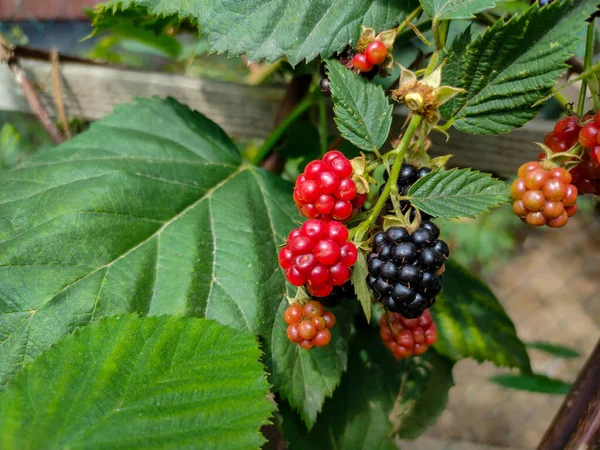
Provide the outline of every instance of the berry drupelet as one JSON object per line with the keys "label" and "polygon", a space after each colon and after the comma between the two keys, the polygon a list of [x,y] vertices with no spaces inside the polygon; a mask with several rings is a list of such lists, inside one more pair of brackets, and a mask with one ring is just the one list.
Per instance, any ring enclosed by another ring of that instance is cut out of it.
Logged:
{"label": "berry drupelet", "polygon": [[425,220],[411,235],[405,227],[390,227],[384,232],[379,232],[373,237],[372,250],[368,257],[368,271],[367,284],[374,291],[376,299],[381,302],[387,310],[401,314],[407,318],[417,318],[427,309],[432,306],[442,287],[442,279],[441,275],[445,261],[449,255],[449,247],[443,240],[439,240],[439,228],[433,223]]}

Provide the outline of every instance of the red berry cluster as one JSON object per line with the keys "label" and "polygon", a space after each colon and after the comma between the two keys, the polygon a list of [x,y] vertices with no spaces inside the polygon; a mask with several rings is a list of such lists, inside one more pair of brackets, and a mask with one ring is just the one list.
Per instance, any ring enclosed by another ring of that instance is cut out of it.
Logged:
{"label": "red berry cluster", "polygon": [[562,227],[567,223],[568,217],[572,216],[577,210],[577,188],[571,182],[571,174],[563,168],[554,168],[548,171],[543,168],[539,162],[530,162],[522,165],[518,170],[518,176],[511,185],[510,193],[514,200],[513,207],[513,212],[529,225],[537,226]]}
{"label": "red berry cluster", "polygon": [[437,332],[436,325],[433,321],[430,313],[427,309],[419,318],[407,319],[398,313],[389,313],[389,319],[384,315],[379,319],[380,335],[385,345],[393,354],[396,359],[400,359],[415,355],[423,354],[428,348],[428,346],[433,345],[437,339]]}
{"label": "red berry cluster", "polygon": [[[566,152],[578,142],[584,148],[581,163],[570,170],[573,185],[577,187],[579,194],[591,194],[600,195],[600,111],[593,116],[589,115],[583,118],[584,126],[580,125],[577,117],[571,116],[558,121],[553,130],[545,136],[544,143],[554,153]],[[545,154],[541,152],[539,159],[545,159]]]}
{"label": "red berry cluster", "polygon": [[290,283],[296,286],[306,285],[309,293],[316,297],[325,297],[331,294],[334,286],[340,286],[350,279],[350,267],[354,265],[358,256],[356,247],[353,243],[348,241],[348,230],[343,224],[333,221],[328,222],[315,219],[305,221],[301,228],[295,229],[289,234],[286,244],[279,252],[279,263],[284,270],[287,278]]}
{"label": "red berry cluster", "polygon": [[331,334],[329,330],[334,326],[336,321],[335,316],[332,312],[324,310],[323,306],[320,302],[312,300],[307,302],[304,306],[297,304],[293,304],[287,308],[284,314],[284,320],[288,324],[287,333],[288,339],[292,342],[297,343],[303,348],[308,350],[315,346],[320,347],[327,346],[331,340]]}
{"label": "red berry cluster", "polygon": [[363,53],[356,53],[353,58],[352,62],[354,68],[361,72],[370,72],[374,66],[382,64],[385,60],[388,54],[388,50],[384,43],[378,40],[375,40],[368,45]]}
{"label": "red berry cluster", "polygon": [[[585,149],[585,153],[583,154],[581,163],[570,171],[573,178],[573,182],[577,187],[580,193],[585,194],[589,194],[600,195],[600,111],[593,116],[593,119],[584,125],[579,134],[579,142]],[[584,118],[589,120],[591,116]]]}
{"label": "red berry cluster", "polygon": [[293,196],[294,202],[302,215],[312,219],[319,218],[325,220],[335,220],[343,222],[349,220],[352,216],[364,203],[366,199],[366,194],[358,195],[356,183],[352,180],[353,170],[351,162],[340,151],[334,150],[325,154],[322,160],[314,160],[309,163],[302,174],[297,178]]}

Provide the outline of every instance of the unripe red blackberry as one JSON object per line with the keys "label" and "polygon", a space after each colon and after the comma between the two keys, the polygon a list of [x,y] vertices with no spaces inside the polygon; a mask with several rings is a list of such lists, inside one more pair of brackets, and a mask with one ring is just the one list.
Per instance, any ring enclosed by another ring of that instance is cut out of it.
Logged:
{"label": "unripe red blackberry", "polygon": [[334,220],[342,222],[348,221],[353,215],[365,202],[366,194],[359,194],[356,184],[352,179],[353,171],[351,162],[340,152],[336,150],[331,150],[320,160],[311,161],[305,168],[304,172],[297,178],[293,195],[294,202],[302,215],[308,218],[327,220]]}
{"label": "unripe red blackberry", "polygon": [[433,321],[429,311],[425,311],[419,318],[408,319],[397,313],[389,313],[389,319],[384,315],[379,319],[380,331],[380,335],[384,343],[393,354],[396,359],[402,359],[410,356],[423,354],[427,350],[429,346],[434,344],[437,339],[437,332],[436,325]]}
{"label": "unripe red blackberry", "polygon": [[284,319],[288,326],[286,332],[287,336],[290,341],[298,344],[303,348],[308,350],[316,346],[321,347],[328,345],[331,339],[331,334],[329,330],[336,324],[335,315],[329,311],[325,311],[322,304],[312,299],[302,306],[298,304],[293,304],[288,307],[284,313]]}
{"label": "unripe red blackberry", "polygon": [[286,277],[290,283],[296,286],[305,286],[310,294],[315,297],[326,297],[331,294],[334,286],[342,286],[349,280],[351,273],[350,269],[356,262],[358,255],[356,247],[352,242],[348,241],[348,229],[342,224],[334,221],[328,222],[315,219],[305,221],[301,228],[295,229],[289,234],[286,244],[279,252],[279,264],[285,271]]}
{"label": "unripe red blackberry", "polygon": [[562,227],[567,223],[569,216],[575,214],[576,208],[569,208],[576,205],[577,195],[577,188],[571,182],[571,175],[563,168],[544,169],[540,163],[531,162],[522,165],[518,171],[518,176],[511,185],[510,192],[513,199],[513,212],[529,225],[537,226]]}

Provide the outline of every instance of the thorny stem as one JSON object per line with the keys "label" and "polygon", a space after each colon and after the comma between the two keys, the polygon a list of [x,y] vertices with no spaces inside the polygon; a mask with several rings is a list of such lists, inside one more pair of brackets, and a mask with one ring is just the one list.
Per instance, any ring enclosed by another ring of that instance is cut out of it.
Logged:
{"label": "thorny stem", "polygon": [[253,164],[257,165],[261,162],[277,143],[281,137],[289,127],[292,124],[308,110],[308,109],[315,101],[317,94],[321,94],[317,85],[294,109],[289,115],[287,115],[271,133],[267,138],[263,144],[258,150],[252,160]]}
{"label": "thorny stem", "polygon": [[13,48],[0,33],[0,62],[5,62],[9,67],[15,79],[20,86],[27,101],[31,109],[36,115],[53,142],[58,145],[64,141],[64,137],[58,129],[51,118],[49,113],[41,99],[39,93],[26,75],[16,57],[14,55]]}
{"label": "thorny stem", "polygon": [[[584,71],[590,68],[592,64],[593,53],[594,35],[594,21],[588,25],[586,39],[586,48],[584,60]],[[588,82],[587,77],[582,79],[577,111],[579,116],[583,115],[585,107],[585,102],[587,91]]]}
{"label": "thorny stem", "polygon": [[388,197],[393,186],[396,186],[398,178],[404,157],[412,139],[418,129],[422,119],[419,115],[414,115],[411,119],[403,136],[397,148],[390,152],[396,157],[388,180],[379,198],[367,219],[352,231],[354,231],[354,242],[360,242],[363,240],[364,236],[378,217]]}

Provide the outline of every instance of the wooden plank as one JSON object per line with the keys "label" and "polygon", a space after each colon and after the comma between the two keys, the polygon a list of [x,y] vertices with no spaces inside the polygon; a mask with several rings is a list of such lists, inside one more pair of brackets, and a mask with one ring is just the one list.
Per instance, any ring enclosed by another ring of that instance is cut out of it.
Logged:
{"label": "wooden plank", "polygon": [[[163,98],[171,96],[208,116],[222,127],[232,136],[238,138],[263,138],[271,131],[280,102],[284,94],[284,89],[277,87],[253,87],[230,83],[163,73],[153,73],[74,63],[60,64],[63,99],[67,116],[71,118],[82,118],[88,120],[96,120],[112,112],[115,105],[129,102],[132,98],[158,96]],[[29,112],[27,102],[7,66],[0,64],[0,110]],[[22,59],[21,64],[33,83],[40,88],[44,102],[53,106],[52,93],[51,65],[46,62]]]}
{"label": "wooden plank", "polygon": [[[254,87],[205,79],[162,73],[152,73],[69,62],[60,65],[63,99],[68,117],[96,120],[112,112],[115,105],[126,103],[135,97],[170,96],[208,116],[224,128],[227,133],[238,139],[262,139],[272,130],[276,113],[286,90],[282,87]],[[553,123],[545,121],[532,121],[524,127],[500,136],[474,136],[450,130],[451,139],[446,144],[444,135],[433,132],[432,139],[434,144],[431,150],[432,155],[453,154],[450,165],[471,167],[504,175],[513,174],[519,165],[536,157],[540,150],[532,141],[540,142]],[[0,66],[0,110],[30,112],[20,89],[6,66]],[[39,86],[44,102],[53,106],[52,96],[51,67],[48,62],[22,59],[22,65],[34,83]],[[395,128],[402,124],[401,109],[397,107]]]}

